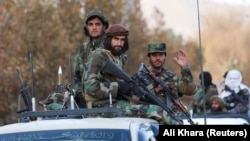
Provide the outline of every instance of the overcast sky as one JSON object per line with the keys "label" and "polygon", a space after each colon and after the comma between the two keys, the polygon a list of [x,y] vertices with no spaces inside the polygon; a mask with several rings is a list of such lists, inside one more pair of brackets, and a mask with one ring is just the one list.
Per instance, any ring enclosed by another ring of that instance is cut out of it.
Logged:
{"label": "overcast sky", "polygon": [[[198,7],[199,9],[200,20],[202,20],[203,15],[211,11],[219,10],[244,4],[250,6],[250,0],[197,0],[147,0],[143,0],[141,1],[143,13],[146,19],[148,19],[148,22],[150,26],[155,26],[154,22],[151,17],[153,17],[153,8],[156,7],[161,11],[164,15],[166,26],[168,28],[172,28],[176,34],[181,34],[184,38],[188,38],[194,35],[194,34],[198,34],[199,27],[198,26],[199,21],[198,18]],[[224,13],[227,10],[223,10]]]}

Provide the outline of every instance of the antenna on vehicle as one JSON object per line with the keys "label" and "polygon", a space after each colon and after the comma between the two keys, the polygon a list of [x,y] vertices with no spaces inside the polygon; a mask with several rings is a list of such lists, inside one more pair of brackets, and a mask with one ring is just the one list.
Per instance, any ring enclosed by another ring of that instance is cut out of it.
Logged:
{"label": "antenna on vehicle", "polygon": [[36,111],[36,103],[35,98],[34,83],[34,79],[33,70],[32,57],[32,53],[29,54],[30,62],[30,69],[31,77],[32,91],[32,111]]}
{"label": "antenna on vehicle", "polygon": [[71,77],[72,73],[72,69],[71,60],[71,56],[69,53],[69,59],[68,57],[69,65],[69,81],[70,81],[66,88],[67,88],[68,91],[69,89],[70,95],[70,100],[71,108],[73,111],[74,107],[74,92],[72,88],[72,75]]}
{"label": "antenna on vehicle", "polygon": [[[202,77],[201,81],[202,79],[201,83],[202,81],[202,87],[204,88],[204,77],[202,71],[203,73],[203,61],[202,57],[203,59],[202,52],[203,52],[202,50],[201,35],[200,26],[200,22],[199,7],[199,0],[197,0],[197,5],[198,21],[198,26],[199,38],[200,54],[200,58],[201,74],[201,79]],[[205,126],[206,124],[206,108],[205,103],[206,99],[205,97],[205,93],[204,89],[203,90],[202,88],[203,98],[203,102],[204,100],[203,104],[204,120]]]}

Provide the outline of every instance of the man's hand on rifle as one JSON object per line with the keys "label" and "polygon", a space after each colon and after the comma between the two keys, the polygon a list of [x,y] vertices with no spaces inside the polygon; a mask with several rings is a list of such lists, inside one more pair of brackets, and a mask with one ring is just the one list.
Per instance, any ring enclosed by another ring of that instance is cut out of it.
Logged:
{"label": "man's hand on rifle", "polygon": [[147,93],[145,90],[147,89],[145,88],[144,87],[140,85],[136,85],[131,82],[132,83],[128,83],[124,81],[118,81],[118,93],[120,94],[124,94],[131,97],[133,99],[139,101],[148,102],[148,100],[145,96],[145,93]]}
{"label": "man's hand on rifle", "polygon": [[164,89],[160,86],[162,85],[157,85],[154,89],[155,92],[158,93],[162,91]]}
{"label": "man's hand on rifle", "polygon": [[129,84],[127,82],[123,81],[118,81],[118,93],[127,94],[125,95],[130,95],[131,88]]}

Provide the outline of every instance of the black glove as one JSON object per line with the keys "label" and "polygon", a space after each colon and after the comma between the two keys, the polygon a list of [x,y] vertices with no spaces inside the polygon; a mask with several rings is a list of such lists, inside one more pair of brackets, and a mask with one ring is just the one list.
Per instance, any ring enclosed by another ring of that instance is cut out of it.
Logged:
{"label": "black glove", "polygon": [[131,90],[131,88],[129,84],[123,81],[118,81],[118,93],[126,94],[130,94],[129,93]]}

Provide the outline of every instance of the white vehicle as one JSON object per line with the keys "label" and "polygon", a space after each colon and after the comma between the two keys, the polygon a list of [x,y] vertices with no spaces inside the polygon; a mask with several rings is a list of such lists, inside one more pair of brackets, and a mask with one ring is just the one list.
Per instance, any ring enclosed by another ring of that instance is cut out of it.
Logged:
{"label": "white vehicle", "polygon": [[[96,117],[83,117],[87,115],[75,116],[78,113],[84,113],[90,109],[81,109],[77,110],[48,111],[26,112],[21,115],[21,121],[26,121],[7,125],[0,127],[0,141],[156,141],[155,137],[158,131],[158,122],[154,120],[141,118],[119,117],[112,118]],[[29,118],[34,119],[35,116],[43,117],[42,119],[38,118],[32,121],[27,121]],[[47,117],[47,113],[53,116],[51,117]],[[101,108],[95,109],[100,110]],[[72,116],[70,118],[69,114]]]}
{"label": "white vehicle", "polygon": [[[159,129],[158,122],[155,120],[143,118],[139,118],[125,117],[125,112],[123,109],[113,108],[112,105],[112,98],[111,100],[110,107],[102,108],[94,108],[90,109],[86,108],[80,109],[75,109],[74,96],[74,90],[72,89],[70,84],[63,86],[67,90],[63,96],[64,103],[61,110],[47,110],[45,107],[44,111],[35,111],[34,104],[30,96],[27,88],[24,83],[22,79],[20,70],[17,69],[19,79],[21,86],[21,96],[23,97],[25,108],[17,111],[19,120],[21,122],[5,125],[0,127],[0,141],[155,141]],[[70,98],[70,109],[64,109],[65,105]],[[42,103],[43,104],[46,108],[46,103]]]}
{"label": "white vehicle", "polygon": [[[248,115],[236,114],[207,114],[206,116],[202,115],[197,115],[192,117],[193,122],[198,125],[250,125],[250,119],[246,116]],[[187,119],[185,118],[183,119],[184,125],[190,125]]]}

